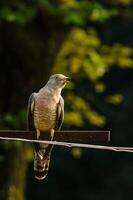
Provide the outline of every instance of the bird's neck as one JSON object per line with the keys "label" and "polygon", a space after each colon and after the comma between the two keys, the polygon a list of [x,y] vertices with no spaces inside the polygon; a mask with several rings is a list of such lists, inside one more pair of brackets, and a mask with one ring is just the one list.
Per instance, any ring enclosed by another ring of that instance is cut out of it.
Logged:
{"label": "bird's neck", "polygon": [[48,82],[44,87],[45,88],[51,91],[51,92],[56,93],[60,95],[63,88],[61,88],[56,85],[52,84]]}
{"label": "bird's neck", "polygon": [[62,88],[57,87],[53,86],[54,87],[48,87],[50,86],[46,85],[38,92],[42,94],[42,97],[44,95],[45,99],[47,95],[48,98],[51,97],[51,99],[56,99],[57,103],[59,99],[61,94]]}

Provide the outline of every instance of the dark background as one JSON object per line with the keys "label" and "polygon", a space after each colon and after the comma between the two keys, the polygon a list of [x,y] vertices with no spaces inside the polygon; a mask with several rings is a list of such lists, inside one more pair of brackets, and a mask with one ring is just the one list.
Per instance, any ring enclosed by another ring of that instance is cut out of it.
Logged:
{"label": "dark background", "polygon": [[[133,4],[131,0],[91,1],[87,0],[37,0],[21,0],[15,1],[1,0],[0,5],[0,129],[26,129],[26,111],[29,95],[33,92],[37,92],[46,82],[51,74],[56,73],[62,73],[73,78],[74,81],[66,87],[62,93],[65,100],[65,119],[62,129],[73,130],[111,130],[111,140],[110,145],[119,146],[133,146],[132,120],[133,106],[132,108],[133,96],[133,9]],[[102,200],[106,199],[110,200],[132,198],[133,184],[133,177],[132,173],[133,165],[133,157],[131,153],[120,153],[97,150],[91,150],[75,148],[71,149],[64,147],[55,147],[52,155],[49,173],[46,179],[42,181],[35,180],[33,173],[33,149],[31,144],[19,142],[7,142],[0,141],[0,200],[14,200],[57,199]]]}

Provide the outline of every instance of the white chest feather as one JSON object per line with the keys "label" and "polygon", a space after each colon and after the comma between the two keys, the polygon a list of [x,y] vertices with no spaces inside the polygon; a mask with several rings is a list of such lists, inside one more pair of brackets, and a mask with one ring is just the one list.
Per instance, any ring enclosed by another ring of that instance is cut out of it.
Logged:
{"label": "white chest feather", "polygon": [[59,99],[56,95],[52,95],[54,94],[48,91],[38,94],[35,101],[34,114],[34,121],[35,127],[39,129],[40,130],[49,130],[55,128],[56,118],[57,106]]}

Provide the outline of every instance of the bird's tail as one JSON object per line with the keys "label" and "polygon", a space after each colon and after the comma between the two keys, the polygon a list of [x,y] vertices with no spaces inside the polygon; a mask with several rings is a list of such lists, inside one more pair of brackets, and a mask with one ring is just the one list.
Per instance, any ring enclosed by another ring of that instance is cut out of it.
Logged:
{"label": "bird's tail", "polygon": [[52,146],[52,145],[49,146],[48,144],[48,147],[44,150],[43,151],[41,150],[35,152],[34,165],[34,174],[36,179],[41,180],[42,180],[47,176],[49,168],[50,160],[51,151],[53,147]]}
{"label": "bird's tail", "polygon": [[34,170],[35,178],[39,180],[42,180],[43,179],[47,176],[49,167],[50,159],[51,158],[41,159],[39,158],[41,157],[35,156],[34,163]]}

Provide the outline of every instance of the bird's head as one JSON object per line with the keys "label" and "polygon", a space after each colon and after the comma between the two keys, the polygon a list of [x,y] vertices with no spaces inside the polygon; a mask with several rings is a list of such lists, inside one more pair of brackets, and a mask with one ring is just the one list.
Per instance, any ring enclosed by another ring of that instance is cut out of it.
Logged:
{"label": "bird's head", "polygon": [[69,81],[71,81],[71,78],[68,77],[63,75],[64,74],[55,74],[51,76],[50,77],[48,81],[48,84],[52,85],[61,89],[65,87],[66,83]]}

